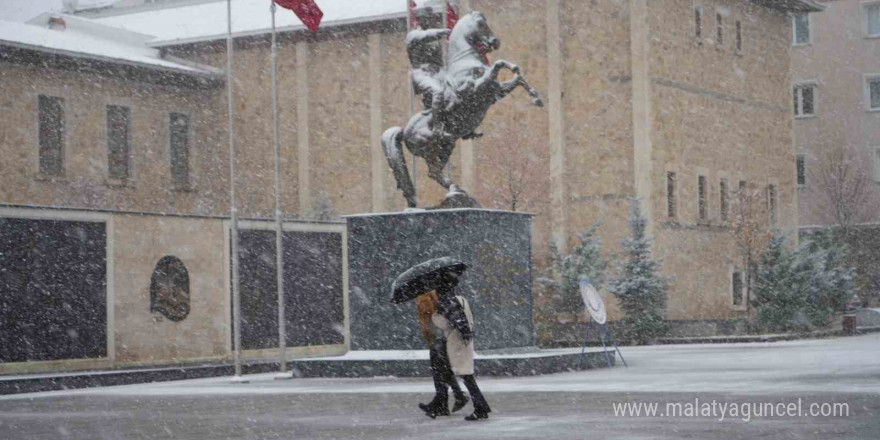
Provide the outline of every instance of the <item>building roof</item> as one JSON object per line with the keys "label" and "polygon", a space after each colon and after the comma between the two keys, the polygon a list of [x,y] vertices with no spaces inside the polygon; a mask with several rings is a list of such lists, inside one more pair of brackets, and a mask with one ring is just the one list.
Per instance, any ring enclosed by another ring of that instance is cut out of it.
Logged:
{"label": "building roof", "polygon": [[[76,58],[135,67],[139,67],[198,77],[214,77],[220,72],[208,67],[164,59],[158,50],[145,44],[154,37],[134,32],[117,29],[75,16],[53,13],[44,13],[26,23],[17,23],[0,20],[0,46],[4,46]],[[50,21],[55,21],[57,25],[50,27]]]}
{"label": "building roof", "polygon": [[[94,17],[95,21],[106,25],[155,36],[148,44],[155,47],[215,40],[225,38],[227,34],[227,1],[220,0],[206,3],[188,4],[169,4],[164,8],[137,9],[126,12],[122,8],[119,13]],[[405,17],[406,13],[405,0],[315,0],[324,13],[321,28]],[[271,28],[271,16],[269,10],[269,0],[233,0],[232,5],[233,36],[248,36],[268,33]],[[276,26],[279,31],[293,31],[306,29],[291,11],[279,7],[276,16]],[[417,0],[418,6],[438,6],[443,0]]]}
{"label": "building roof", "polygon": [[[148,44],[154,47],[193,43],[223,39],[227,34],[227,2],[222,0],[200,2],[170,3],[163,7],[152,6],[147,8],[121,9],[117,12],[111,11],[93,19],[103,24],[155,36]],[[406,13],[406,4],[404,0],[315,0],[324,13],[322,28],[404,17]],[[232,5],[233,35],[237,37],[264,34],[269,32],[272,23],[267,0],[233,0]],[[750,0],[755,4],[774,9],[791,12],[819,12],[825,8],[814,0]],[[290,11],[278,7],[276,26],[279,31],[296,31],[305,29],[299,19]],[[418,6],[439,6],[443,0],[417,0]]]}
{"label": "building roof", "polygon": [[815,0],[750,0],[754,3],[772,9],[776,9],[789,12],[819,12],[824,10],[825,6],[820,4]]}

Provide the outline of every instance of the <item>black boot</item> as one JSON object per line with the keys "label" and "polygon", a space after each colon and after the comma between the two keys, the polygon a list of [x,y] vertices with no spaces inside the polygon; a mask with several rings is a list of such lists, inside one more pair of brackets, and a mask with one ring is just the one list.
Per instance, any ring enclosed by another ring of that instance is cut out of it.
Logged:
{"label": "black boot", "polygon": [[487,413],[483,413],[475,412],[470,415],[465,417],[464,420],[469,421],[473,421],[488,420],[489,416],[489,414]]}
{"label": "black boot", "polygon": [[419,408],[423,410],[427,416],[433,419],[439,416],[449,416],[450,414],[448,407],[444,407],[441,405],[437,405],[433,403],[425,404],[419,402]]}
{"label": "black boot", "polygon": [[455,400],[452,411],[453,413],[458,411],[462,409],[469,401],[468,397],[464,393],[460,393],[455,395]]}

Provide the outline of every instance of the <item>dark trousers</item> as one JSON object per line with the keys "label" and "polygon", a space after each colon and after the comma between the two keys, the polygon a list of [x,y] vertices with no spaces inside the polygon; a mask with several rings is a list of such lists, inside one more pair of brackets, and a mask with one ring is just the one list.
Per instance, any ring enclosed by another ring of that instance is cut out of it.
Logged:
{"label": "dark trousers", "polygon": [[484,414],[491,412],[491,410],[486,400],[476,382],[474,375],[465,375],[461,376],[471,396],[475,413]]}
{"label": "dark trousers", "polygon": [[431,403],[432,406],[441,406],[448,409],[448,392],[447,387],[452,389],[456,396],[462,394],[461,389],[452,371],[448,358],[445,338],[436,338],[430,350],[430,360],[433,380],[435,388],[435,396]]}

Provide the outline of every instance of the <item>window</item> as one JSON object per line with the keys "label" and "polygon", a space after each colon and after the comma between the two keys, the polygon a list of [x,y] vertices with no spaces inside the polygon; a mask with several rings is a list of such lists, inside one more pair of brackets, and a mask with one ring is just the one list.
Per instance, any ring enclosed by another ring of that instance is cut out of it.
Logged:
{"label": "window", "polygon": [[107,105],[107,138],[108,160],[108,173],[111,178],[122,179],[129,177],[129,156],[130,108],[123,106]]}
{"label": "window", "polygon": [[694,7],[694,33],[695,37],[699,39],[702,38],[702,21],[703,11],[702,7]]}
{"label": "window", "polygon": [[173,182],[175,186],[185,188],[190,184],[189,173],[189,116],[179,113],[170,113],[170,148],[171,170]]}
{"label": "window", "polygon": [[667,172],[667,211],[668,217],[673,219],[677,216],[676,207],[676,198],[675,194],[676,188],[676,174],[673,172]]}
{"label": "window", "polygon": [[742,52],[743,47],[743,43],[742,24],[738,19],[735,23],[735,34],[736,42],[735,40],[736,48],[736,52]]}
{"label": "window", "polygon": [[729,196],[728,179],[721,179],[720,184],[720,216],[722,221],[726,222],[729,218]]}
{"label": "window", "polygon": [[868,107],[870,111],[876,111],[880,110],[880,77],[872,77],[867,80],[866,90],[867,94],[867,101]]}
{"label": "window", "polygon": [[723,45],[723,18],[721,13],[716,13],[716,24],[715,28],[716,32],[716,44],[720,46]]}
{"label": "window", "polygon": [[805,165],[805,155],[798,155],[796,163],[797,179],[797,183],[799,186],[803,186],[806,184]]}
{"label": "window", "polygon": [[699,220],[704,221],[707,219],[707,201],[706,197],[707,193],[706,181],[706,177],[702,175],[698,177],[698,216]]}
{"label": "window", "polygon": [[816,84],[801,84],[794,87],[793,94],[794,115],[797,117],[810,117],[815,116]]}
{"label": "window", "polygon": [[811,40],[810,21],[810,17],[808,13],[794,13],[792,16],[793,40],[793,45],[805,45],[810,44]]}
{"label": "window", "polygon": [[880,3],[864,4],[863,6],[863,10],[865,18],[865,24],[866,34],[870,37],[880,37]]}
{"label": "window", "polygon": [[63,98],[41,95],[38,97],[39,167],[40,173],[50,175],[61,175],[63,171],[63,135],[65,122],[64,117],[64,103]]}
{"label": "window", "polygon": [[771,225],[776,225],[778,217],[777,212],[777,190],[776,185],[770,184],[767,188],[768,205],[768,209],[770,217],[770,221]]}
{"label": "window", "polygon": [[873,180],[878,183],[880,183],[880,148],[874,148],[873,163]]}
{"label": "window", "polygon": [[738,306],[743,305],[743,291],[744,289],[743,276],[742,272],[734,271],[732,275],[732,301],[733,305]]}

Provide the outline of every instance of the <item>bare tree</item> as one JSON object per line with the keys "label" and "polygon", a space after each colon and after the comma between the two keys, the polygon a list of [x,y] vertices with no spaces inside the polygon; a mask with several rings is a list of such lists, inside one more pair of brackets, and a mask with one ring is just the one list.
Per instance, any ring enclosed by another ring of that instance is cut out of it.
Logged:
{"label": "bare tree", "polygon": [[[546,174],[540,171],[544,165],[549,162],[549,152],[546,148],[542,148],[535,134],[529,130],[508,130],[505,135],[506,145],[503,153],[498,158],[498,176],[502,182],[497,193],[496,207],[502,209],[508,209],[512,211],[535,210],[543,203],[544,189],[541,184],[541,179],[546,179]],[[513,120],[513,127],[522,127],[525,123],[523,114],[515,114]]]}
{"label": "bare tree", "polygon": [[864,224],[869,222],[879,202],[873,192],[873,184],[868,166],[870,162],[862,159],[858,153],[858,149],[846,147],[844,143],[837,143],[818,157],[818,164],[812,174],[817,183],[817,192],[820,196],[819,205],[835,223],[835,237],[847,245],[847,264],[855,269],[857,293],[869,304],[877,299],[880,291],[880,269],[876,263],[879,253],[877,246],[877,227]]}
{"label": "bare tree", "polygon": [[823,196],[823,203],[834,217],[836,224],[845,232],[855,225],[863,222],[870,206],[871,192],[871,178],[864,161],[860,160],[854,152],[841,144],[826,150],[823,156],[819,158],[818,165],[815,172],[818,185],[818,190]]}
{"label": "bare tree", "polygon": [[763,192],[754,187],[750,187],[743,180],[736,192],[736,201],[733,205],[730,219],[735,242],[743,265],[746,278],[746,292],[745,299],[746,309],[749,310],[755,269],[771,235],[769,221],[769,215],[767,207],[767,201]]}

